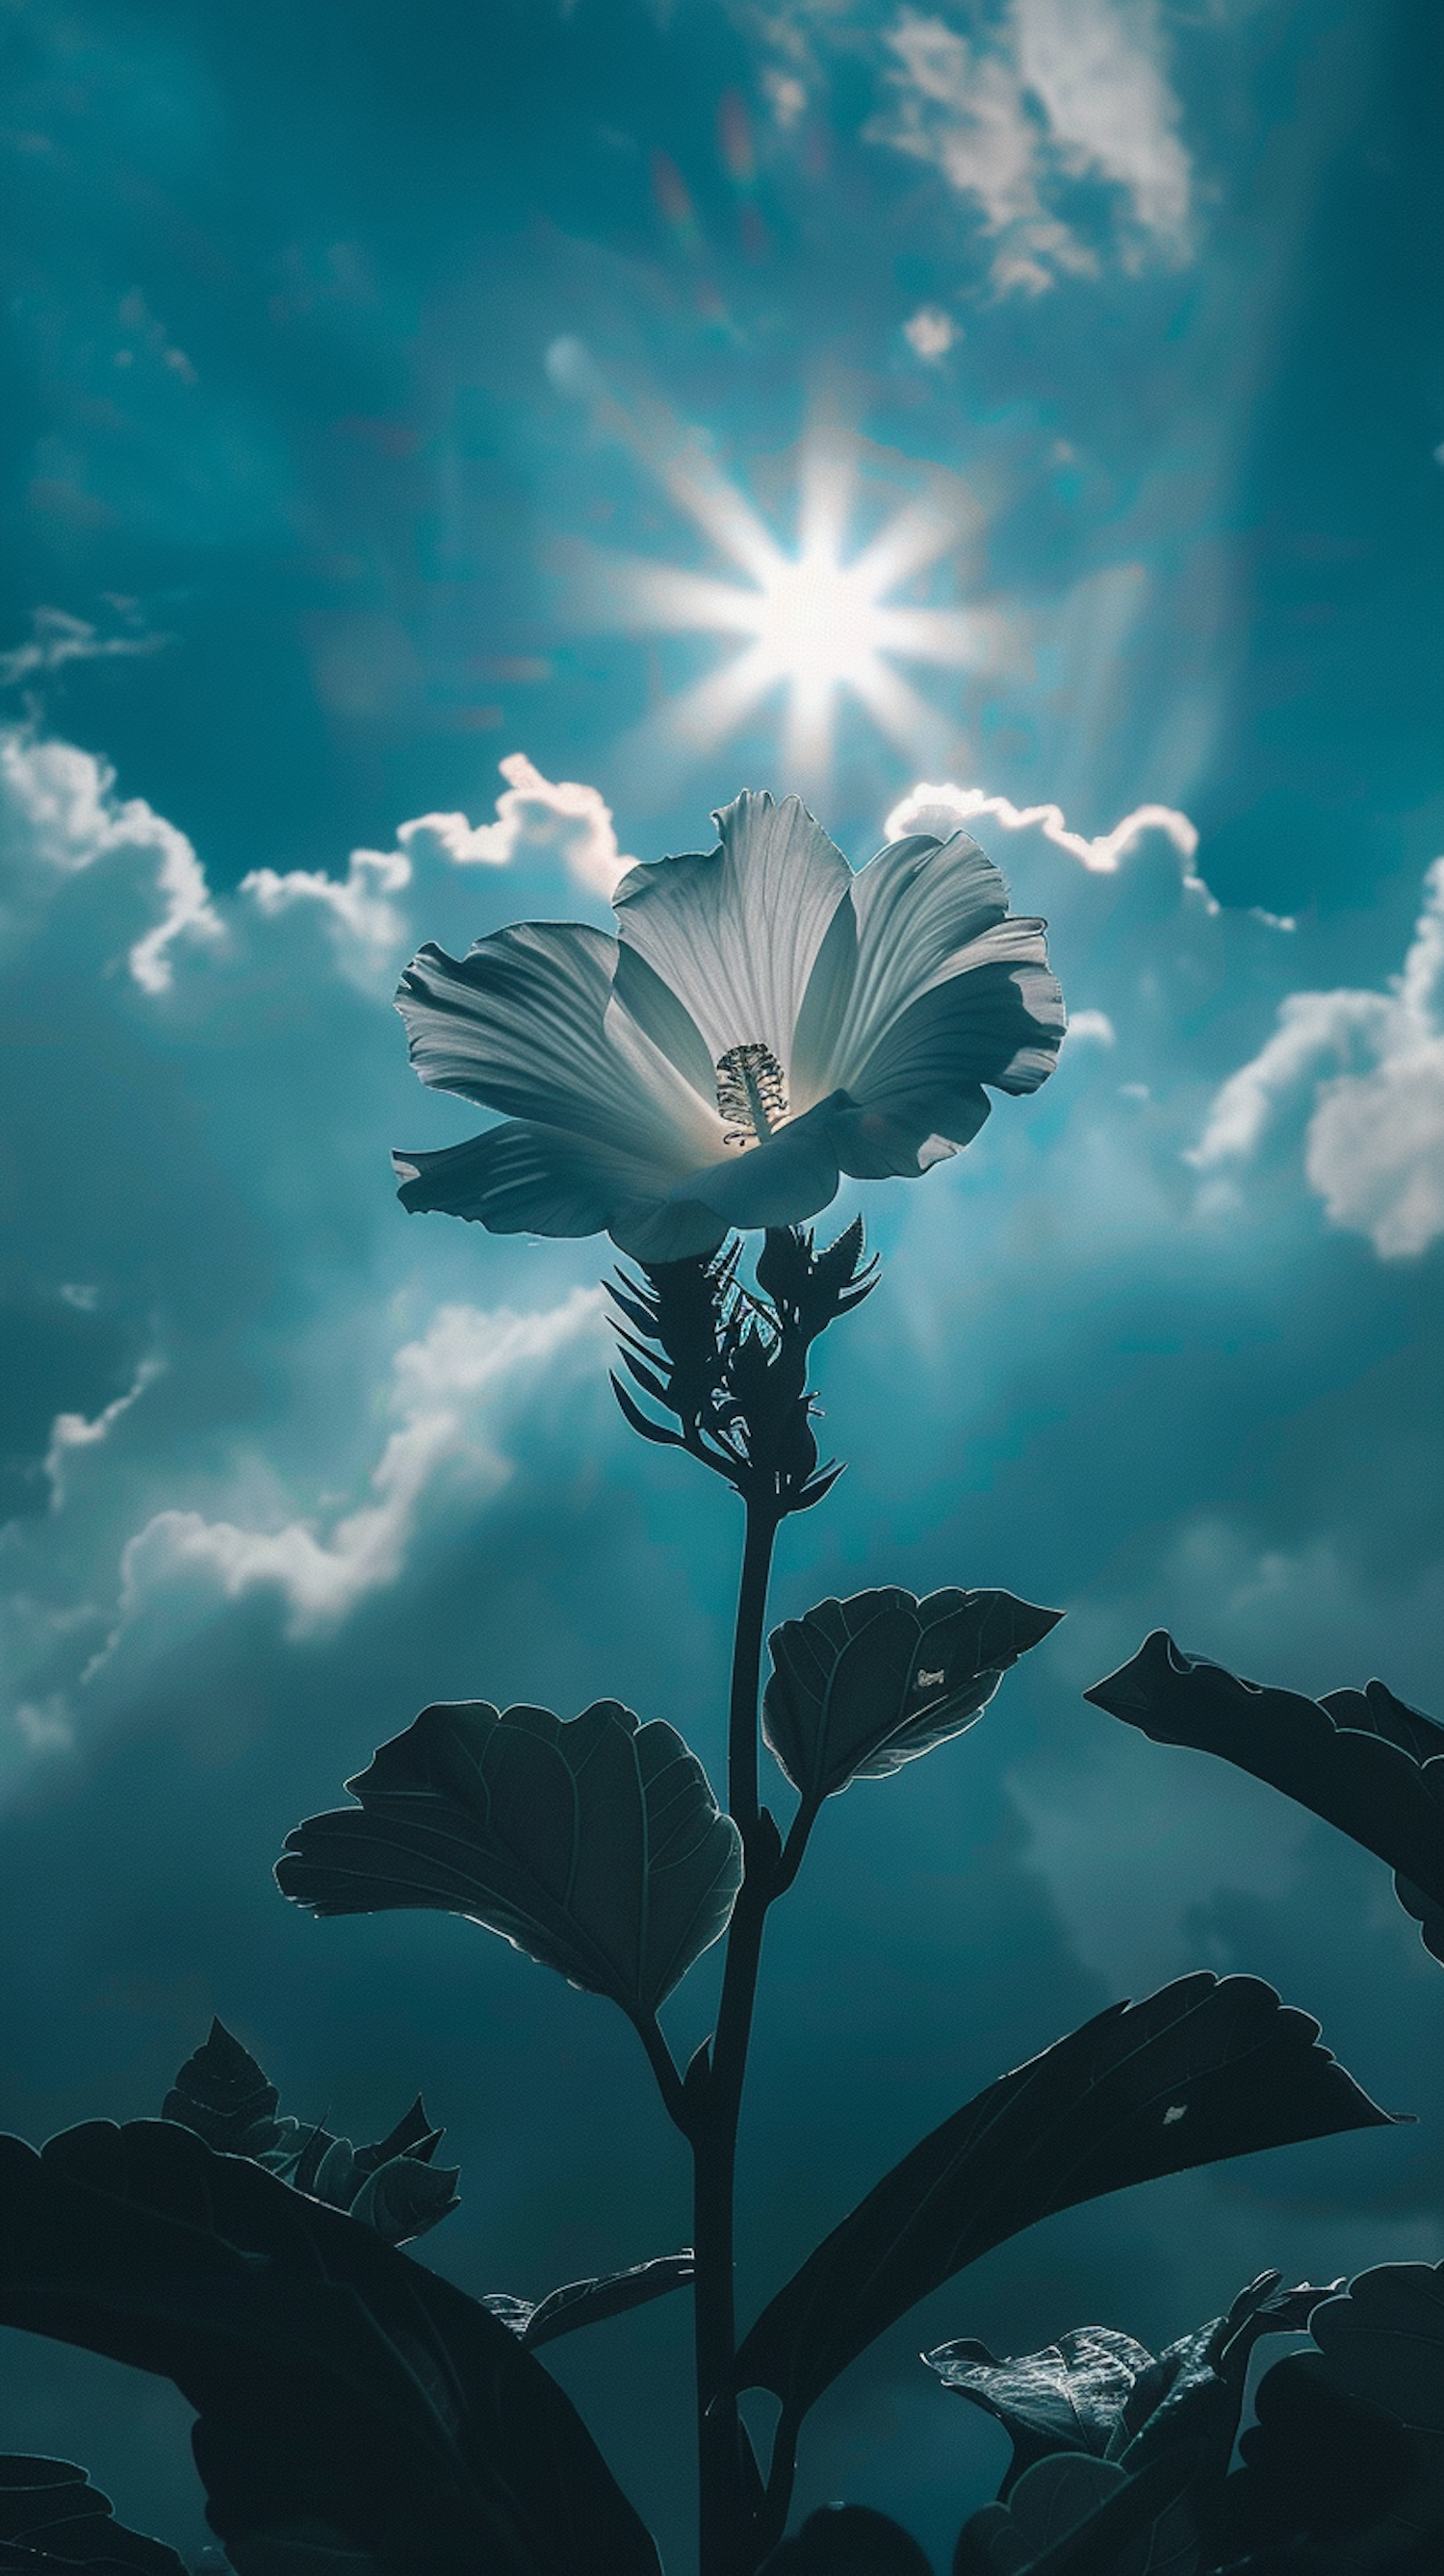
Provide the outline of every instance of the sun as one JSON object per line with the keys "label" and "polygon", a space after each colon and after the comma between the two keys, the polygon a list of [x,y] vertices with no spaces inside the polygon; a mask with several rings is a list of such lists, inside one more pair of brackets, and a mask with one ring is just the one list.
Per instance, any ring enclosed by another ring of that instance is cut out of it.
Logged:
{"label": "sun", "polygon": [[801,461],[794,545],[788,549],[694,440],[653,460],[672,497],[743,580],[703,575],[644,558],[595,554],[588,559],[586,587],[600,621],[633,632],[709,633],[736,639],[736,649],[692,687],[657,707],[643,729],[647,745],[689,758],[712,750],[772,696],[781,700],[784,762],[794,781],[819,781],[829,768],[840,705],[851,699],[914,764],[935,748],[949,721],[897,667],[900,662],[975,671],[993,660],[994,622],[982,611],[916,606],[897,600],[896,592],[955,548],[968,525],[955,480],[936,476],[859,549],[848,543],[858,499],[857,445],[834,434],[809,441]]}

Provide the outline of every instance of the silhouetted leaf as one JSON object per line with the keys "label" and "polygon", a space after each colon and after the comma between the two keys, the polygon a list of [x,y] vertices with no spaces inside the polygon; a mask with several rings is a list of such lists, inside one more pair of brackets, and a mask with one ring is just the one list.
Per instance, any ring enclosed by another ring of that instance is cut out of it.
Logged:
{"label": "silhouetted leaf", "polygon": [[1241,1679],[1216,1663],[1183,1654],[1165,1630],[1152,1632],[1134,1658],[1083,1696],[1157,1741],[1216,1754],[1285,1793],[1393,1866],[1401,1903],[1421,1922],[1426,1945],[1444,1959],[1444,1728],[1400,1701],[1376,1680],[1364,1692],[1338,1691],[1319,1701]]}
{"label": "silhouetted leaf", "polygon": [[250,2053],[215,2018],[206,2042],[186,2061],[163,2105],[162,2116],[192,2130],[216,2150],[246,2156],[310,2195],[346,2211],[394,2244],[412,2241],[458,2207],[459,2170],[434,2167],[431,2160],[444,2132],[430,2127],[420,2096],[386,2139],[357,2149],[318,2126],[278,2115],[278,2093]]}
{"label": "silhouetted leaf", "polygon": [[1315,2312],[1310,2329],[1322,2359],[1295,2355],[1294,2364],[1305,2364],[1341,2398],[1385,2417],[1405,2435],[1412,2458],[1412,2475],[1392,2496],[1372,2529],[1373,2563],[1382,2564],[1433,2539],[1444,2561],[1444,2266],[1404,2263],[1379,2266],[1356,2277],[1344,2295],[1326,2302]]}
{"label": "silhouetted leaf", "polygon": [[774,1666],[764,1694],[764,1738],[806,1806],[814,1808],[856,1778],[881,1778],[971,1725],[998,1687],[1005,1669],[1050,1632],[1062,1616],[996,1590],[941,1590],[920,1601],[908,1591],[886,1586],[839,1601],[830,1599],[773,1632],[769,1644]]}
{"label": "silhouetted leaf", "polygon": [[1311,2323],[1316,2349],[1288,2356],[1264,2375],[1256,2391],[1257,2422],[1241,2438],[1242,2467],[1222,2488],[1214,2543],[1228,2561],[1302,2549],[1309,2576],[1358,2576],[1378,2568],[1431,2571],[1444,2561],[1444,2267],[1385,2265],[1357,2277],[1346,2294],[1320,2305]]}
{"label": "silhouetted leaf", "polygon": [[599,1701],[568,1723],[542,1708],[520,1705],[501,1713],[485,1702],[429,1707],[347,1786],[361,1806],[309,1819],[289,1836],[275,1875],[285,1895],[323,1915],[419,1907],[454,1911],[486,1925],[578,1986],[610,1996],[635,2019],[645,2021],[727,1924],[741,1874],[740,1836],[719,1810],[700,1764],[669,1724],[639,1722],[615,1701]]}
{"label": "silhouetted leaf", "polygon": [[1163,2449],[1184,2439],[1211,2449],[1221,2475],[1232,2449],[1244,2395],[1249,2353],[1261,2335],[1304,2332],[1314,2309],[1336,2294],[1340,2284],[1280,2290],[1280,2274],[1270,2271],[1247,2286],[1225,2316],[1217,2317],[1170,2345],[1158,2358],[1119,2330],[1093,2326],[1073,2330],[1039,2352],[998,2359],[979,2341],[947,2343],[923,2357],[948,2387],[1001,2420],[1015,2444],[1013,2459],[1001,2491],[1004,2496],[1034,2459],[1070,2449],[1121,2462],[1131,2475]]}
{"label": "silhouetted leaf", "polygon": [[1021,2476],[1008,2502],[991,2505],[969,2519],[959,2537],[953,2563],[954,2576],[1192,2576],[1198,2562],[1198,2534],[1184,2495],[1200,2464],[1197,2452],[1184,2446],[1131,2478],[1116,2464],[1076,2451],[1042,2457]]}
{"label": "silhouetted leaf", "polygon": [[865,2506],[831,2505],[812,2512],[796,2534],[781,2543],[765,2562],[761,2576],[932,2576],[928,2560],[918,2543],[892,2518]]}
{"label": "silhouetted leaf", "polygon": [[979,2095],[906,2156],[820,2246],[756,2321],[738,2357],[738,2384],[772,2388],[794,2422],[855,2356],[916,2302],[984,2252],[1048,2214],[1141,2181],[1273,2145],[1390,2122],[1317,2041],[1318,2025],[1256,1979],[1199,1974],[1178,1980],[1140,2003],[1115,2005]]}
{"label": "silhouetted leaf", "polygon": [[131,2531],[114,2520],[111,2500],[90,2484],[87,2471],[71,2463],[35,2455],[0,2455],[0,2569],[30,2569],[37,2576],[66,2576],[66,2571],[85,2570],[87,2576],[187,2576],[183,2560],[166,2544]]}
{"label": "silhouetted leaf", "polygon": [[560,2287],[536,2304],[505,2294],[487,2294],[483,2303],[509,2327],[526,2347],[533,2348],[562,2335],[645,2304],[693,2280],[695,2265],[691,2248],[611,2274],[585,2279]]}
{"label": "silhouetted leaf", "polygon": [[373,2561],[373,2576],[609,2576],[657,2576],[656,2552],[561,2389],[487,2310],[349,2218],[302,2195],[250,2161],[217,2153],[177,2123],[92,2123],[54,2138],[40,2156],[14,2138],[0,2142],[0,2318],[172,2378],[199,2415],[192,2439],[213,2525],[245,2576],[272,2576],[294,2545],[332,2546]]}

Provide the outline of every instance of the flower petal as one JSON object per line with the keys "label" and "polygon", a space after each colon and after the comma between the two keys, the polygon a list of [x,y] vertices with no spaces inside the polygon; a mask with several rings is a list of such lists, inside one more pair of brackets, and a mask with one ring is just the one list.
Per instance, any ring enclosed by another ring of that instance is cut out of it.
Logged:
{"label": "flower petal", "polygon": [[990,1114],[992,1103],[981,1087],[962,1088],[951,1095],[931,1093],[914,1107],[903,1101],[886,1110],[878,1107],[857,1108],[835,1122],[834,1135],[842,1171],[855,1178],[919,1177],[936,1163],[953,1156],[973,1140]]}
{"label": "flower petal", "polygon": [[839,1186],[839,1159],[834,1134],[835,1120],[849,1108],[845,1096],[835,1095],[777,1132],[768,1143],[725,1158],[706,1170],[693,1173],[672,1192],[674,1200],[700,1201],[728,1226],[743,1230],[784,1226],[810,1217],[829,1203]]}
{"label": "flower petal", "polygon": [[849,1090],[861,1105],[887,1107],[932,1095],[946,1096],[982,1081],[1012,1093],[1035,1090],[1052,1070],[1066,1025],[1061,990],[1047,968],[1040,923],[1011,917],[978,940],[954,973],[914,998],[888,1026],[855,1072]]}
{"label": "flower petal", "polygon": [[670,1196],[673,1173],[638,1158],[598,1146],[594,1141],[528,1121],[506,1121],[461,1145],[430,1152],[394,1153],[393,1162],[402,1186],[397,1194],[409,1212],[445,1212],[480,1223],[492,1232],[579,1238],[607,1230],[622,1251],[649,1263],[676,1260],[715,1250],[727,1231],[726,1223],[681,1186]]}
{"label": "flower petal", "polygon": [[632,870],[614,894],[621,942],[638,953],[686,1008],[714,1062],[736,1044],[760,1041],[788,1068],[799,1007],[830,922],[853,881],[847,861],[794,795],[777,806],[766,793],[746,792],[714,816],[722,840],[718,851],[677,856]]}
{"label": "flower petal", "polygon": [[397,1153],[392,1157],[401,1185],[398,1195],[409,1212],[446,1212],[481,1223],[492,1232],[582,1237],[607,1229],[616,1210],[639,1201],[661,1202],[672,1184],[672,1172],[587,1138],[529,1121],[506,1121],[464,1143],[440,1150]]}
{"label": "flower petal", "polygon": [[[934,983],[958,971],[971,944],[1004,922],[1009,894],[1002,875],[966,833],[957,832],[945,842],[918,833],[886,846],[853,881],[851,900],[857,923],[857,957],[846,1000],[832,1035],[830,1062],[818,1066],[818,1079],[858,1092],[858,1075],[894,1020]],[[810,1021],[815,1008],[810,991],[804,1008]]]}
{"label": "flower petal", "polygon": [[479,941],[460,961],[433,946],[424,947],[402,976],[396,1004],[408,1028],[412,1061],[426,1083],[547,1127],[568,1129],[626,1153],[662,1158],[674,1179],[698,1153],[692,1093],[655,1047],[618,1049],[605,1026],[617,953],[616,942],[583,924],[518,924]]}

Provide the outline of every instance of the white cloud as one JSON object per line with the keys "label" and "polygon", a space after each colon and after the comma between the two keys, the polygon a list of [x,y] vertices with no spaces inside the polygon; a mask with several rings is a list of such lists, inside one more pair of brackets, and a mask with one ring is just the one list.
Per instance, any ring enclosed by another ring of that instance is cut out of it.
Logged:
{"label": "white cloud", "polygon": [[94,1673],[154,1596],[190,1579],[231,1600],[259,1586],[274,1586],[288,1604],[288,1633],[294,1638],[336,1625],[367,1594],[391,1584],[403,1570],[426,1495],[446,1469],[462,1474],[473,1491],[495,1492],[511,1474],[510,1462],[494,1444],[499,1416],[509,1396],[534,1384],[539,1366],[554,1372],[568,1352],[577,1352],[599,1327],[601,1291],[577,1289],[561,1306],[535,1314],[452,1305],[439,1308],[424,1339],[396,1352],[389,1406],[398,1420],[369,1479],[373,1498],[323,1529],[315,1519],[293,1520],[273,1530],[248,1528],[178,1508],[157,1512],[123,1549],[120,1615],[115,1632],[89,1670]]}
{"label": "white cloud", "polygon": [[59,609],[43,606],[33,611],[31,640],[0,655],[0,686],[12,686],[37,672],[53,670],[75,661],[149,656],[169,639],[159,635],[102,637],[94,626]]}
{"label": "white cloud", "polygon": [[1220,1175],[1252,1159],[1284,1110],[1307,1097],[1311,1103],[1304,1148],[1304,1173],[1335,1225],[1368,1236],[1382,1259],[1416,1256],[1444,1232],[1444,862],[1441,857],[1425,876],[1426,899],[1401,973],[1386,992],[1352,988],[1289,994],[1280,1007],[1275,1031],[1256,1056],[1230,1076],[1215,1096],[1203,1134],[1187,1158],[1204,1174]]}
{"label": "white cloud", "polygon": [[[351,852],[345,879],[331,878],[321,871],[289,871],[281,874],[267,867],[252,871],[241,882],[239,894],[250,899],[264,918],[273,920],[299,905],[319,904],[344,942],[352,945],[367,969],[385,969],[409,940],[408,922],[387,898],[408,888],[413,874],[411,861],[402,851],[380,852],[363,848]],[[402,826],[402,833],[418,827]]]}
{"label": "white cloud", "polygon": [[1189,212],[1190,163],[1177,135],[1178,107],[1159,62],[1157,11],[1142,0],[1014,0],[1012,15],[1017,66],[1023,86],[1043,106],[1063,167],[1080,174],[1094,171],[1127,190],[1138,226],[1166,246],[1182,246]]}
{"label": "white cloud", "polygon": [[503,758],[499,768],[509,784],[496,801],[497,821],[472,827],[463,814],[430,813],[401,826],[397,838],[406,847],[431,846],[455,864],[509,865],[520,852],[554,852],[577,883],[608,898],[635,861],[620,853],[611,812],[597,788],[576,782],[550,782],[523,753]]}
{"label": "white cloud", "polygon": [[[114,771],[104,758],[57,739],[39,739],[27,725],[0,726],[0,809],[8,862],[0,909],[0,930],[12,947],[30,933],[60,884],[102,862],[138,860],[147,898],[160,915],[127,950],[130,976],[150,996],[170,990],[180,942],[223,943],[236,918],[233,898],[213,896],[200,861],[188,837],[141,798],[117,799]],[[496,820],[472,826],[463,814],[431,813],[400,824],[392,851],[354,850],[343,878],[317,870],[252,869],[238,887],[238,901],[268,922],[308,909],[327,917],[343,972],[369,987],[389,974],[416,934],[414,922],[395,899],[412,889],[420,865],[504,867],[526,857],[554,857],[577,884],[607,897],[635,862],[620,851],[610,810],[597,787],[573,781],[551,782],[520,752],[499,764],[507,785],[496,800]]]}
{"label": "white cloud", "polygon": [[1070,1012],[1068,1024],[1068,1038],[1073,1044],[1086,1043],[1111,1048],[1116,1044],[1116,1029],[1110,1017],[1103,1010],[1086,1008]]}
{"label": "white cloud", "polygon": [[1174,258],[1186,249],[1191,165],[1176,132],[1178,108],[1160,63],[1156,13],[1148,0],[1016,0],[1004,22],[973,41],[940,18],[905,7],[883,39],[896,65],[887,75],[892,104],[867,130],[871,138],[936,166],[953,189],[977,202],[986,232],[998,241],[990,272],[997,293],[1043,293],[1062,276],[1098,273],[1098,254],[1058,214],[1049,199],[1058,179],[1096,176],[1124,191],[1135,237],[1124,245],[1125,265],[1136,265],[1141,245]]}
{"label": "white cloud", "polygon": [[[166,991],[173,981],[172,947],[182,939],[220,940],[225,930],[193,847],[186,835],[139,798],[116,800],[114,770],[102,759],[58,740],[37,740],[26,727],[0,729],[0,795],[15,872],[8,889],[9,926],[13,929],[49,875],[52,883],[123,854],[138,855],[162,907],[161,918],[128,949],[128,966],[135,981],[150,995]],[[29,884],[19,880],[28,862]]]}
{"label": "white cloud", "polygon": [[1038,827],[1046,840],[1080,860],[1089,871],[1112,874],[1142,836],[1156,829],[1171,841],[1182,862],[1184,886],[1214,902],[1202,880],[1191,872],[1200,834],[1188,816],[1176,809],[1153,803],[1133,809],[1108,833],[1090,838],[1069,829],[1060,806],[1050,803],[1018,808],[1009,800],[978,788],[920,782],[889,812],[884,827],[884,838],[891,840],[919,828],[929,828],[922,818],[936,813],[944,830],[985,815],[994,818],[1010,831]]}
{"label": "white cloud", "polygon": [[91,1419],[74,1412],[63,1412],[54,1417],[48,1449],[44,1461],[44,1472],[50,1487],[52,1512],[62,1510],[66,1497],[66,1472],[68,1459],[74,1452],[99,1445],[108,1438],[115,1425],[130,1411],[149,1385],[163,1372],[165,1362],[155,1355],[141,1361],[130,1387]]}
{"label": "white cloud", "polygon": [[916,355],[925,362],[935,361],[948,353],[960,335],[951,317],[939,306],[923,306],[903,324],[903,335]]}

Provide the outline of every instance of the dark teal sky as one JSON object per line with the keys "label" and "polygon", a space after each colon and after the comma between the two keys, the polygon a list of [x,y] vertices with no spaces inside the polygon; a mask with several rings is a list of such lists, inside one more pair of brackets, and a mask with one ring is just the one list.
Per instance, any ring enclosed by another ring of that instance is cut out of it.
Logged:
{"label": "dark teal sky", "polygon": [[[852,1464],[832,1501],[784,1534],[776,1613],[872,1582],[1002,1584],[1069,1614],[966,1740],[830,1809],[772,1951],[746,2145],[744,2300],[755,2302],[890,2158],[982,2083],[1108,2001],[1200,1964],[1272,1977],[1377,2097],[1424,2124],[1266,2159],[1051,2223],[932,2301],[819,2409],[802,2489],[899,2511],[939,2559],[997,2471],[992,2432],[916,2368],[917,2345],[969,2333],[1014,2350],[1094,2319],[1167,2340],[1271,2263],[1298,2277],[1441,2253],[1439,1979],[1372,1862],[1248,1783],[1133,1739],[1077,1695],[1156,1626],[1258,1678],[1323,1691],[1371,1674],[1440,1712],[1439,1297],[1444,1181],[1444,813],[1437,740],[1444,413],[1437,324],[1439,13],[1386,0],[625,6],[623,0],[58,6],[8,0],[3,615],[7,1112],[0,1780],[10,1983],[3,2120],[35,2138],[79,2117],[152,2111],[214,2009],[264,2057],[292,2111],[368,2134],[422,2087],[463,2171],[464,2207],[426,2251],[467,2285],[529,2292],[686,2241],[685,2177],[626,2027],[477,1930],[451,1921],[305,1922],[270,1887],[280,1839],[428,1699],[619,1696],[682,1727],[717,1775],[735,1519],[613,1415],[595,1293],[606,1245],[527,1245],[397,1209],[386,1150],[466,1135],[474,1115],[415,1086],[388,996],[409,951],[540,913],[602,921],[614,861],[704,844],[709,809],[744,786],[801,787],[859,865],[919,779],[1010,801],[972,826],[1050,936],[1076,1025],[1055,1079],[924,1182],[862,1191],[884,1285],[820,1357],[829,1440]],[[818,447],[853,458],[845,556],[915,512],[932,532],[889,600],[968,619],[969,666],[897,663],[921,700],[890,734],[846,698],[830,761],[797,773],[780,689],[711,739],[687,736],[681,699],[736,650],[718,631],[644,626],[624,561],[746,585],[727,547],[745,503],[786,552]],[[0,2442],[86,2458],[128,2518],[201,2546],[181,2403],[139,2379],[18,2339]],[[557,2350],[606,2450],[683,2570],[681,2301]],[[500,760],[522,754],[543,782],[497,813]],[[703,2025],[707,1969],[672,2007],[679,2045]],[[1055,804],[1072,845],[1010,815]]]}

